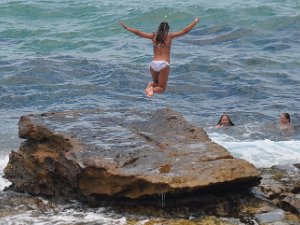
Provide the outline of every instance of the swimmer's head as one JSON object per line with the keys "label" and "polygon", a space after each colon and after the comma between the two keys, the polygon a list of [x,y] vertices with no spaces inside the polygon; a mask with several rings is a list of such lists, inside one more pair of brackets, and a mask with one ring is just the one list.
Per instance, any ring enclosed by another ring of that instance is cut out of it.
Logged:
{"label": "swimmer's head", "polygon": [[166,22],[161,22],[158,28],[156,39],[156,44],[160,44],[164,45],[165,38],[168,33],[170,29],[170,27],[168,23]]}
{"label": "swimmer's head", "polygon": [[221,116],[219,122],[218,121],[217,125],[228,126],[234,126],[234,123],[233,123],[228,115],[225,114]]}
{"label": "swimmer's head", "polygon": [[280,116],[280,124],[286,124],[290,123],[290,117],[289,113],[282,113]]}
{"label": "swimmer's head", "polygon": [[166,22],[161,22],[158,29],[158,33],[161,32],[168,33],[170,28],[169,24]]}

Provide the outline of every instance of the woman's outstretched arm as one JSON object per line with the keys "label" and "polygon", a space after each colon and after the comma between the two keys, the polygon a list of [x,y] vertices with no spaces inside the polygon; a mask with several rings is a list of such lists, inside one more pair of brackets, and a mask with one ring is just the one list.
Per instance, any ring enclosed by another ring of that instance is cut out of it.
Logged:
{"label": "woman's outstretched arm", "polygon": [[170,38],[174,38],[182,36],[188,33],[200,20],[199,18],[196,18],[193,22],[186,27],[180,31],[176,32],[172,32],[169,34]]}
{"label": "woman's outstretched arm", "polygon": [[135,34],[136,35],[144,38],[153,39],[154,35],[154,33],[146,33],[134,28],[132,28],[128,26],[122,22],[119,22],[120,25],[124,28],[130,32]]}

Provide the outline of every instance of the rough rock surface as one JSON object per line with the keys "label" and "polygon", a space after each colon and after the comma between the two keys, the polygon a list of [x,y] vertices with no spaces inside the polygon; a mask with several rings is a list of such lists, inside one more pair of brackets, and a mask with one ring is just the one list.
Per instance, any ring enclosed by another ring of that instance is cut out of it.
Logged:
{"label": "rough rock surface", "polygon": [[11,181],[14,190],[36,194],[71,197],[108,196],[136,199],[147,196],[165,194],[178,195],[201,190],[216,189],[220,190],[233,187],[240,189],[257,185],[260,180],[259,173],[253,165],[243,160],[233,158],[227,150],[211,141],[203,129],[193,126],[184,119],[182,115],[169,109],[162,109],[151,112],[144,112],[137,110],[125,110],[113,111],[105,110],[75,111],[22,116],[19,122],[19,137],[26,139],[21,145],[17,152],[13,151],[10,155],[10,159],[5,171],[5,178]]}
{"label": "rough rock surface", "polygon": [[262,178],[261,182],[259,186],[252,188],[259,196],[263,196],[267,199],[271,201],[280,208],[299,216],[300,214],[300,174],[299,163],[294,165],[275,165],[270,168],[266,168],[260,169],[261,174]]}

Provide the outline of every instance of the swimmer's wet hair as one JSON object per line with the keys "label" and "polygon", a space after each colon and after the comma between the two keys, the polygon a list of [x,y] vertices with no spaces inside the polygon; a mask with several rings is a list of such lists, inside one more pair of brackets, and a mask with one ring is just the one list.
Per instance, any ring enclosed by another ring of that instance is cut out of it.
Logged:
{"label": "swimmer's wet hair", "polygon": [[289,113],[282,113],[282,116],[283,114],[286,118],[286,120],[287,118],[290,124],[290,117]]}
{"label": "swimmer's wet hair", "polygon": [[157,32],[156,41],[155,39],[157,45],[158,44],[164,45],[165,44],[164,39],[166,36],[166,34],[168,34],[170,27],[168,23],[166,22],[161,22]]}
{"label": "swimmer's wet hair", "polygon": [[231,121],[230,117],[226,114],[223,114],[220,118],[219,123],[218,121],[217,125],[222,125],[221,122],[223,117],[226,116],[228,117],[229,122],[230,126],[234,126],[235,124]]}

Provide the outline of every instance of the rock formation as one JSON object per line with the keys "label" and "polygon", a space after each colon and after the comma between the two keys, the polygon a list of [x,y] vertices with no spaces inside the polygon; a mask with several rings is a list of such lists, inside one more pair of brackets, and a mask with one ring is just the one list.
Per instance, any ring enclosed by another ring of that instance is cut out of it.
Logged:
{"label": "rock formation", "polygon": [[264,168],[260,170],[262,176],[262,180],[260,185],[252,189],[259,195],[263,195],[267,199],[272,202],[279,207],[284,210],[290,212],[299,216],[300,214],[300,167],[299,163],[294,165],[275,165],[270,168]]}
{"label": "rock formation", "polygon": [[230,188],[242,189],[259,184],[260,178],[259,173],[253,165],[243,160],[233,158],[226,149],[210,140],[204,130],[187,122],[180,113],[167,109],[161,109],[150,112],[145,112],[137,110],[120,110],[116,111],[100,110],[73,111],[58,113],[45,113],[38,115],[28,115],[20,117],[19,126],[19,137],[25,139],[17,152],[12,151],[9,162],[5,170],[5,177],[12,182],[12,189],[23,192],[52,196],[78,197],[106,196],[136,199],[160,194],[178,195],[207,190],[224,190]]}

